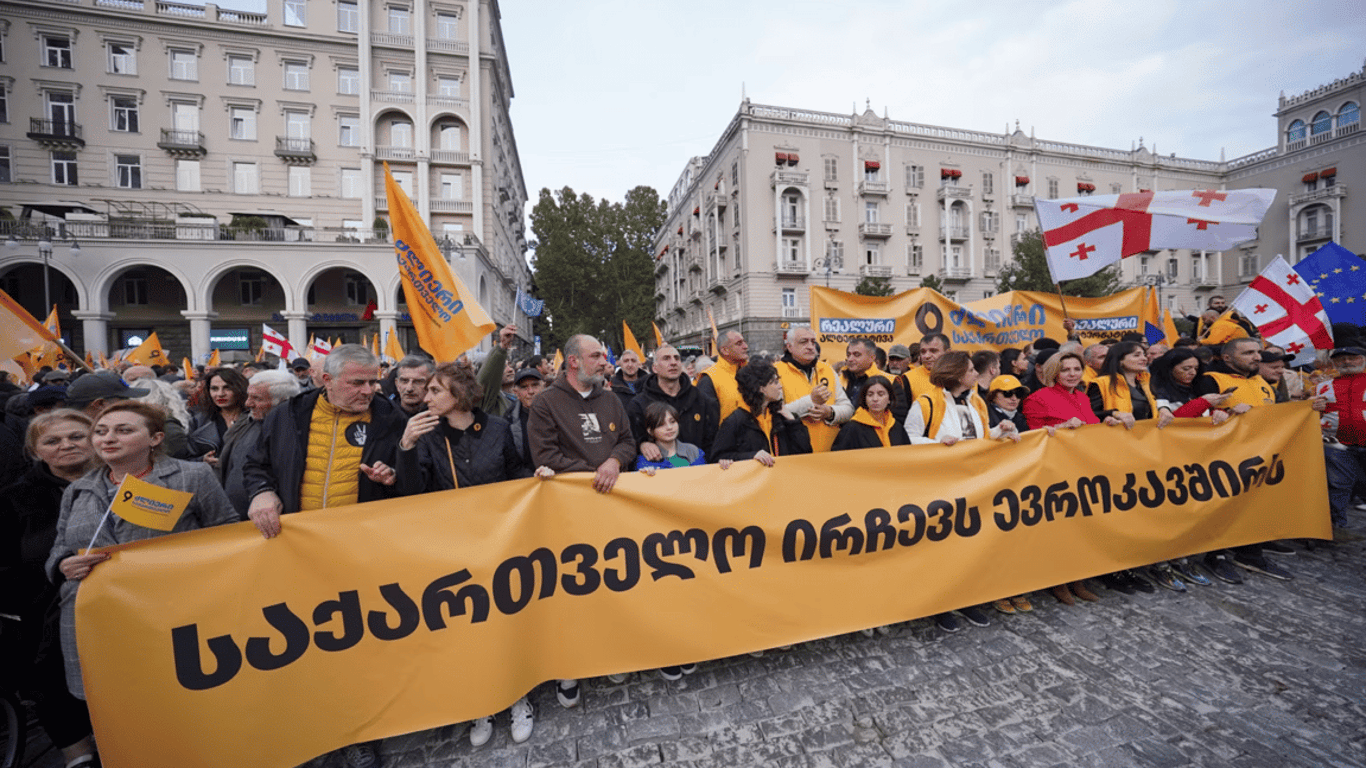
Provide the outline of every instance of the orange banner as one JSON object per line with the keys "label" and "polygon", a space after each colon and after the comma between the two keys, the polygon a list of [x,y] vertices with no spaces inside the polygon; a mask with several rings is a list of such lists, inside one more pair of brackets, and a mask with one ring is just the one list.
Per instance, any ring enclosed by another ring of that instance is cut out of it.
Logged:
{"label": "orange banner", "polygon": [[1131,431],[1098,425],[1058,433],[1028,432],[1020,443],[983,440],[783,457],[770,469],[753,461],[622,476],[611,495],[595,494],[589,472],[522,480],[286,516],[281,536],[266,541],[247,523],[136,542],[115,552],[80,585],[76,607],[79,651],[103,762],[109,766],[291,766],[346,744],[440,726],[500,711],[543,680],[581,678],[719,658],[898,622],[1184,555],[1272,539],[1331,536],[1319,419],[1306,402],[1257,408],[1215,428],[1206,420],[1180,419],[1162,431],[1145,421]]}

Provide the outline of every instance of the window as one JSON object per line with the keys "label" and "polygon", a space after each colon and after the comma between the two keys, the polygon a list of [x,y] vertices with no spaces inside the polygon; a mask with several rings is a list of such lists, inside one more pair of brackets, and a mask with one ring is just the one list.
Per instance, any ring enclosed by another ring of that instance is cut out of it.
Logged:
{"label": "window", "polygon": [[923,166],[917,165],[906,165],[906,186],[908,189],[919,188],[923,188],[924,184],[924,170]]}
{"label": "window", "polygon": [[1150,266],[1150,257],[1146,255],[1140,256],[1139,271],[1139,276],[1145,276],[1149,274]]}
{"label": "window", "polygon": [[194,51],[180,50],[170,50],[170,57],[171,71],[170,78],[178,80],[197,80],[197,55]]}
{"label": "window", "polygon": [[802,227],[800,212],[801,199],[798,195],[792,194],[784,194],[782,197],[782,206],[781,210],[782,226],[792,228]]}
{"label": "window", "polygon": [[72,69],[72,50],[70,37],[58,35],[42,35],[42,66],[66,69]]}
{"label": "window", "polygon": [[343,1],[338,3],[337,8],[338,18],[337,23],[338,31],[342,32],[357,33],[359,29],[359,8],[356,2]]}
{"label": "window", "polygon": [[880,179],[880,167],[876,168],[869,168],[865,163],[864,178],[864,182],[878,182]]}
{"label": "window", "polygon": [[290,166],[288,170],[288,194],[292,197],[311,197],[311,168],[307,166]]}
{"label": "window", "polygon": [[111,130],[118,132],[138,133],[139,129],[137,99],[132,97],[115,96],[111,98],[112,116]]}
{"label": "window", "polygon": [[125,305],[149,305],[148,278],[140,273],[133,273],[125,276],[122,280]]}
{"label": "window", "polygon": [[140,155],[116,155],[116,184],[119,188],[134,189],[142,188]]}
{"label": "window", "polygon": [[13,181],[12,164],[10,150],[9,146],[0,146],[0,183],[9,183]]}
{"label": "window", "polygon": [[261,305],[265,287],[265,277],[263,273],[252,271],[244,271],[239,273],[239,297],[242,305],[252,306]]}
{"label": "window", "polygon": [[1296,119],[1291,123],[1287,130],[1287,140],[1290,142],[1303,141],[1306,137],[1306,124],[1301,120]]}
{"label": "window", "polygon": [[437,92],[439,96],[457,98],[461,97],[461,83],[459,79],[455,77],[442,76],[438,78],[438,87]]}
{"label": "window", "polygon": [[230,107],[230,138],[238,140],[256,140],[256,115],[253,107]]}
{"label": "window", "polygon": [[1018,233],[1022,233],[1028,229],[1028,215],[1024,213],[1017,213],[1015,220],[1015,231]]}
{"label": "window", "polygon": [[284,86],[286,90],[309,90],[309,69],[307,64],[303,62],[285,62],[285,84]]}
{"label": "window", "polygon": [[136,63],[134,46],[128,43],[111,42],[107,43],[108,58],[108,72],[112,74],[136,74]]}
{"label": "window", "polygon": [[358,199],[362,198],[363,183],[361,169],[357,168],[341,168],[341,197],[351,199]]}
{"label": "window", "polygon": [[287,26],[295,26],[299,27],[306,26],[306,0],[284,0],[284,24]]}
{"label": "window", "polygon": [[369,300],[369,282],[362,274],[355,272],[347,272],[344,276],[344,287],[347,304],[353,306],[365,306]]}
{"label": "window", "polygon": [[1332,128],[1332,117],[1327,111],[1322,111],[1314,116],[1310,129],[1311,136],[1318,136],[1330,133]]}
{"label": "window", "polygon": [[873,242],[865,242],[864,247],[864,264],[869,265],[875,265],[880,264],[880,244]]}
{"label": "window", "polygon": [[864,221],[867,223],[874,224],[879,222],[879,216],[878,203],[874,202],[865,202],[865,214]]}
{"label": "window", "polygon": [[461,147],[461,136],[459,126],[450,124],[441,125],[439,139],[439,149],[446,150],[458,151]]}
{"label": "window", "polygon": [[921,211],[919,202],[908,202],[906,206],[906,219],[908,227],[917,227],[921,226]]}
{"label": "window", "polygon": [[994,233],[999,231],[999,213],[991,211],[986,211],[981,214],[981,231],[985,233]]}
{"label": "window", "polygon": [[730,171],[731,183],[732,187],[738,187],[738,161],[732,163]]}
{"label": "window", "polygon": [[9,123],[8,108],[8,87],[6,83],[0,81],[0,123]]}
{"label": "window", "polygon": [[459,36],[459,18],[456,14],[442,13],[436,14],[436,31],[438,39],[449,40],[456,40]]}
{"label": "window", "polygon": [[176,187],[177,191],[194,192],[200,191],[200,160],[181,159],[176,161]]}
{"label": "window", "polygon": [[908,272],[913,273],[920,273],[923,263],[923,245],[913,242],[908,245],[908,251],[907,255],[908,261]]}
{"label": "window", "polygon": [[397,93],[412,93],[412,81],[410,73],[405,71],[390,70],[388,73],[389,91]]}
{"label": "window", "polygon": [[338,117],[339,123],[339,146],[360,146],[360,124],[358,116],[342,115]]}
{"label": "window", "polygon": [[405,35],[410,34],[410,13],[408,8],[403,6],[389,6],[387,13],[387,29],[389,33]]}
{"label": "window", "polygon": [[390,142],[391,146],[408,148],[412,146],[413,136],[413,123],[405,121],[393,121],[390,126]]}
{"label": "window", "polygon": [[285,111],[286,134],[287,138],[305,140],[311,138],[311,117],[308,112],[300,111]]}
{"label": "window", "polygon": [[1176,279],[1179,274],[1179,261],[1175,258],[1169,258],[1167,264],[1167,277],[1170,279]]}
{"label": "window", "polygon": [[256,163],[242,162],[232,162],[233,176],[233,191],[238,194],[259,194],[259,183],[258,168]]}
{"label": "window", "polygon": [[348,67],[340,67],[338,70],[338,93],[346,95],[358,95],[360,92],[360,80],[358,68]]}
{"label": "window", "polygon": [[57,185],[74,186],[78,185],[76,163],[77,153],[73,151],[53,151],[51,155],[52,177],[52,183]]}
{"label": "window", "polygon": [[1353,102],[1348,102],[1338,111],[1337,121],[1339,128],[1350,125],[1356,125],[1360,119],[1360,110],[1359,105]]}
{"label": "window", "polygon": [[824,221],[829,222],[838,222],[840,219],[840,213],[839,198],[834,195],[828,195],[824,202]]}
{"label": "window", "polygon": [[228,56],[229,74],[228,82],[232,85],[238,85],[249,86],[254,85],[254,63],[251,57],[247,56],[232,55]]}
{"label": "window", "polygon": [[49,91],[45,95],[48,107],[48,115],[53,124],[54,133],[75,133],[70,126],[75,123],[74,94],[69,92]]}
{"label": "window", "polygon": [[989,195],[994,194],[994,174],[984,172],[982,175],[982,191],[984,195]]}
{"label": "window", "polygon": [[1050,178],[1047,183],[1048,193],[1048,199],[1056,199],[1059,195],[1059,181],[1055,178]]}
{"label": "window", "polygon": [[411,200],[414,196],[414,192],[413,181],[414,175],[412,171],[397,171],[392,171],[392,175],[396,184],[401,188],[406,196]]}
{"label": "window", "polygon": [[837,158],[824,158],[823,164],[824,166],[824,181],[833,182],[837,181],[838,177],[837,171],[838,167],[838,162]]}
{"label": "window", "polygon": [[843,242],[831,240],[826,243],[826,258],[831,260],[830,264],[841,263],[842,265],[844,252],[843,249]]}
{"label": "window", "polygon": [[799,263],[803,261],[801,254],[801,240],[796,238],[784,238],[782,241],[782,248],[781,252],[784,263],[790,265]]}
{"label": "window", "polygon": [[463,177],[458,174],[453,174],[443,173],[441,176],[441,198],[449,200],[460,200],[464,198],[463,181]]}
{"label": "window", "polygon": [[782,307],[786,309],[791,308],[795,309],[797,305],[796,294],[795,288],[783,288],[782,293]]}

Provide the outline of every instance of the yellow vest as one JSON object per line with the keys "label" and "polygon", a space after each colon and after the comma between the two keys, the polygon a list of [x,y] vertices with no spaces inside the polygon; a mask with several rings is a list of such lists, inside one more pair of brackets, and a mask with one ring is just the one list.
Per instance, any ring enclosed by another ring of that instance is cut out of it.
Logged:
{"label": "yellow vest", "polygon": [[1210,325],[1208,334],[1200,343],[1207,345],[1220,345],[1237,338],[1249,338],[1248,333],[1241,325],[1229,318],[1221,317]]}
{"label": "yellow vest", "polygon": [[897,423],[888,410],[884,412],[886,423],[880,422],[865,408],[859,407],[850,421],[872,427],[877,435],[883,447],[890,447],[890,429]]}
{"label": "yellow vest", "polygon": [[[815,387],[823,384],[831,391],[831,397],[827,404],[834,404],[836,391],[841,389],[841,382],[830,365],[818,359],[813,370],[813,378],[809,380],[802,371],[790,363],[781,360],[776,365],[783,387],[785,401],[789,403],[810,394]],[[829,451],[839,430],[838,426],[829,425],[822,420],[816,421],[805,419],[813,452],[825,452]]]}
{"label": "yellow vest", "polygon": [[1089,385],[1097,380],[1100,376],[1090,365],[1084,365],[1083,370],[1082,389],[1085,390]]}
{"label": "yellow vest", "polygon": [[359,430],[366,430],[371,419],[370,411],[358,414],[340,411],[323,396],[319,396],[311,415],[303,478],[300,490],[300,510],[311,510],[357,504],[359,475],[364,439],[352,440]]}
{"label": "yellow vest", "polygon": [[930,369],[922,365],[918,365],[904,374],[906,380],[911,390],[908,396],[909,400],[913,401],[921,395],[925,394],[937,389],[931,382]]}
{"label": "yellow vest", "polygon": [[[937,387],[917,397],[915,406],[921,408],[922,420],[926,425],[926,437],[936,439],[944,416],[949,406],[943,389]],[[974,386],[969,397],[969,405],[976,409],[980,417],[983,430],[989,433],[991,426],[986,404]],[[976,437],[989,437],[989,434],[980,434]]]}
{"label": "yellow vest", "polygon": [[1205,375],[1210,376],[1218,385],[1220,393],[1233,388],[1230,398],[1224,402],[1223,408],[1230,408],[1239,404],[1246,404],[1253,407],[1264,405],[1270,405],[1275,403],[1275,390],[1260,377],[1245,378],[1237,375],[1218,372],[1209,372]]}
{"label": "yellow vest", "polygon": [[722,358],[701,373],[708,376],[719,401],[720,409],[719,421],[724,421],[742,402],[736,381],[736,375],[740,367]]}
{"label": "yellow vest", "polygon": [[[1097,376],[1094,381],[1102,396],[1103,408],[1107,410],[1116,410],[1127,413],[1132,413],[1132,399],[1127,379],[1122,375],[1116,375],[1117,381],[1115,391],[1111,391],[1110,384],[1111,376]],[[1149,400],[1150,406],[1155,417],[1157,409],[1156,401],[1150,389],[1150,375],[1145,372],[1137,375],[1137,380],[1141,388]]]}

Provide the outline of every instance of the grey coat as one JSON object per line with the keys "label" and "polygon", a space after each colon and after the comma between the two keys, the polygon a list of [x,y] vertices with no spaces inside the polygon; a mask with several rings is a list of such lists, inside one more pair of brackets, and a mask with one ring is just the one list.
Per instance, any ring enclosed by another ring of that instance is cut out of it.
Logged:
{"label": "grey coat", "polygon": [[[88,545],[99,530],[94,546],[98,547],[164,536],[165,532],[133,525],[113,515],[101,527],[100,522],[113,498],[116,487],[109,482],[107,468],[102,466],[69,485],[63,495],[54,545],[45,565],[48,578],[59,587],[61,610],[61,644],[66,663],[67,684],[73,695],[81,699],[85,697],[76,641],[75,606],[80,581],[66,581],[59,569],[60,562]],[[236,522],[237,514],[210,467],[205,464],[158,456],[151,472],[141,479],[154,485],[195,494],[170,534]]]}

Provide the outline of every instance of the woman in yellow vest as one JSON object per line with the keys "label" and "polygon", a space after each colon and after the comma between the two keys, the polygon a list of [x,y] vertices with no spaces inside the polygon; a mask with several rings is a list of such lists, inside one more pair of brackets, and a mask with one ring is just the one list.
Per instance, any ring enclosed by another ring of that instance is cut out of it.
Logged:
{"label": "woman in yellow vest", "polygon": [[1126,428],[1132,428],[1135,421],[1154,418],[1156,410],[1155,403],[1149,384],[1148,361],[1145,348],[1137,342],[1117,342],[1110,347],[1099,375],[1089,386],[1088,393],[1092,409],[1098,419],[1103,421],[1111,415],[1125,424]]}
{"label": "woman in yellow vest", "polygon": [[810,437],[804,422],[783,410],[784,386],[776,367],[767,363],[752,362],[739,370],[735,377],[742,402],[733,413],[722,422],[712,447],[712,460],[742,461],[752,459],[771,467],[778,456],[812,453]]}

